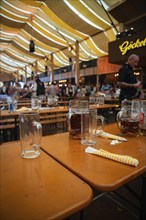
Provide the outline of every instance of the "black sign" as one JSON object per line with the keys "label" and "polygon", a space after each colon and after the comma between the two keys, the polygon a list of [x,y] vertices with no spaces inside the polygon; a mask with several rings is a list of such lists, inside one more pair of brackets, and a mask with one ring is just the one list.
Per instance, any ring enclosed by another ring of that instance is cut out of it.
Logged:
{"label": "black sign", "polygon": [[146,31],[141,31],[143,32],[138,32],[133,34],[130,36],[126,36],[119,39],[115,41],[109,43],[108,47],[109,59],[109,63],[121,64],[124,63],[131,54],[135,54],[139,55],[140,59],[140,65],[146,66]]}

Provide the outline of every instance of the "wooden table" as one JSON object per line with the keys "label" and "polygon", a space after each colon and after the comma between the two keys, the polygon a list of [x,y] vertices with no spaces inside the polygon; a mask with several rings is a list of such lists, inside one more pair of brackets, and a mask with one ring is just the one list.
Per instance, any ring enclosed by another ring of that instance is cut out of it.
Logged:
{"label": "wooden table", "polygon": [[[31,101],[29,102],[24,102],[26,103],[22,102],[18,102],[18,107],[24,106],[31,107]],[[69,102],[67,101],[58,101],[57,104],[58,106],[62,105],[60,106],[68,106],[69,104]],[[42,104],[42,106],[47,106],[48,104],[48,102],[47,101],[43,101]]]}
{"label": "wooden table", "polygon": [[[19,116],[20,112],[16,111],[10,113],[6,110],[4,110],[0,112],[0,132],[2,132],[2,134],[3,138],[0,139],[8,139],[8,135],[10,132],[10,140],[18,140],[19,138]],[[64,126],[65,123],[66,125],[66,119],[68,111],[68,107],[66,106],[67,107],[59,106],[61,107],[47,108],[41,108],[41,110],[36,111],[39,113],[40,117],[40,121],[43,127],[43,131],[45,132],[45,129],[47,125],[53,124],[57,125],[59,123],[63,123],[64,128],[65,132],[66,130],[66,126]],[[32,111],[30,110],[26,111],[23,112],[28,113]],[[2,141],[4,140],[0,140],[0,143],[4,142]],[[48,128],[47,129],[48,131]],[[6,132],[3,132],[4,131]]]}
{"label": "wooden table", "polygon": [[[61,113],[65,112],[68,113],[69,109],[69,107],[67,106],[56,106],[58,107],[51,108],[43,107],[39,110],[36,111],[40,113],[40,114],[51,113],[56,113],[63,112]],[[12,118],[16,118],[17,119],[20,113],[19,111],[16,111],[9,113],[8,110],[2,110],[0,113],[1,120],[4,117],[8,117],[8,116]],[[95,109],[104,109],[115,108],[119,106],[117,105],[111,104],[97,105],[92,104],[92,105],[89,106],[90,108]],[[31,112],[31,110],[27,110],[29,111],[24,111],[24,112],[28,113],[26,112]]]}
{"label": "wooden table", "polygon": [[[129,155],[138,159],[140,164],[136,167],[134,167],[117,162],[104,158],[86,153],[85,152],[86,147],[80,144],[80,140],[71,140],[68,133],[63,133],[59,134],[47,136],[42,139],[42,149],[55,159],[89,184],[94,188],[100,191],[105,192],[113,191],[127,183],[142,175],[146,172],[146,136],[136,137],[127,137],[128,142],[123,142],[117,145],[110,145],[111,139],[107,139],[102,137],[97,137],[97,143],[94,148],[107,150],[111,152],[120,154]],[[111,124],[106,126],[105,131],[114,134],[119,134],[120,132],[116,124]],[[144,199],[144,204],[146,204],[146,195]],[[145,178],[143,181],[146,183]],[[146,219],[145,217],[140,219]],[[55,140],[59,140],[58,142]]]}
{"label": "wooden table", "polygon": [[[46,113],[51,112],[49,113],[53,112],[51,113],[58,112],[68,112],[68,108],[69,110],[68,106],[58,106],[56,107],[51,108],[45,107],[40,108],[42,109],[36,110],[40,113]],[[8,110],[3,110],[0,112],[0,116],[2,117],[10,115],[16,117],[14,116],[19,116],[20,112],[18,111],[19,109],[13,112],[9,113]],[[28,110],[23,112],[25,112],[25,113],[33,111],[34,110],[32,110],[28,108]],[[25,107],[25,105],[22,106]]]}
{"label": "wooden table", "polygon": [[0,146],[1,164],[0,170],[1,198],[1,202],[0,207],[1,210],[0,219],[13,220],[19,219],[22,220],[30,219],[33,220],[58,219],[63,219],[84,208],[91,202],[92,198],[92,191],[90,187],[76,176],[66,169],[48,155],[41,150],[41,156],[35,159],[25,159],[20,156],[20,142],[7,143]]}
{"label": "wooden table", "polygon": [[119,104],[119,98],[105,98],[105,103],[109,103],[116,104],[114,103]]}
{"label": "wooden table", "polygon": [[117,104],[105,104],[101,105],[95,104],[90,104],[90,108],[94,109],[92,108],[101,109],[108,109],[113,108],[117,108],[120,106]]}
{"label": "wooden table", "polygon": [[[62,123],[64,131],[68,130],[67,129],[66,118],[64,117],[67,117],[67,113],[69,112],[69,107],[67,106],[56,106],[58,107],[51,108],[43,107],[39,110],[36,110],[39,112],[40,116],[40,122],[42,123],[43,127],[44,135],[48,129],[46,126],[52,124],[50,123],[55,124],[55,127],[58,123]],[[7,130],[10,134],[11,138],[10,140],[18,140],[19,134],[19,124],[18,117],[20,113],[19,111],[15,111],[11,113],[8,112],[8,110],[2,110],[0,113],[0,131],[3,131],[5,128],[5,139],[9,139],[7,137]],[[117,107],[117,105],[112,104],[96,105],[92,104],[88,107],[93,108],[99,110],[99,111],[106,110],[106,114],[103,112],[98,112],[98,114],[100,114],[104,116],[107,120],[108,123],[109,113],[108,109],[112,108],[113,109]],[[56,116],[56,118],[54,122],[53,115],[54,113]],[[46,116],[49,117],[52,117],[53,120],[49,120],[52,118],[50,118],[47,120]],[[24,112],[31,112],[31,109],[28,108],[28,110]],[[13,119],[13,123],[12,121]],[[1,140],[0,142],[1,144]]]}
{"label": "wooden table", "polygon": [[[51,112],[49,113],[53,112],[51,113],[58,112],[67,112],[69,111],[69,107],[67,106],[58,106],[53,108],[43,107],[39,110],[37,111],[41,113],[46,113]],[[105,104],[101,105],[91,104],[90,103],[89,108],[96,109],[103,109],[116,108],[120,105],[112,104]],[[20,112],[18,111],[19,109],[18,110],[10,113],[9,114],[8,110],[4,110],[0,111],[0,116],[2,117],[6,116],[10,116],[10,114],[13,118],[14,117],[18,116]],[[28,107],[24,105],[26,104],[23,104],[22,108],[23,107]],[[24,112],[28,112],[32,110],[31,109],[27,111]]]}
{"label": "wooden table", "polygon": [[[19,101],[17,104],[17,108],[20,108],[25,106],[26,107],[31,108],[31,100],[28,101],[27,99],[26,101],[22,102]],[[68,106],[69,105],[69,101],[58,101],[57,104],[58,102],[57,106]],[[6,109],[8,108],[8,106],[7,102],[3,102],[5,103],[1,102],[0,104],[0,108],[3,107]],[[42,107],[47,107],[48,103],[49,102],[44,101],[43,103],[42,101]]]}

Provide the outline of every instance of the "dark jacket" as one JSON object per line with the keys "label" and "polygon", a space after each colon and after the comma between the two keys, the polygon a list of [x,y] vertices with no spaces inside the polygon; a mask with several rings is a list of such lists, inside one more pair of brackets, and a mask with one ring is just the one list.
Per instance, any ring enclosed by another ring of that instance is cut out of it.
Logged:
{"label": "dark jacket", "polygon": [[[125,64],[120,68],[119,73],[118,81],[120,82],[124,82],[129,84],[133,84],[137,83],[137,80],[135,75],[134,74],[132,67],[127,64]],[[126,88],[121,88],[120,97],[119,96],[120,100],[124,100],[125,98],[129,100],[134,98],[137,92],[137,89],[135,88],[128,87]]]}
{"label": "dark jacket", "polygon": [[37,96],[41,95],[45,95],[45,87],[43,82],[38,79],[37,81],[36,79],[37,87],[36,94]]}

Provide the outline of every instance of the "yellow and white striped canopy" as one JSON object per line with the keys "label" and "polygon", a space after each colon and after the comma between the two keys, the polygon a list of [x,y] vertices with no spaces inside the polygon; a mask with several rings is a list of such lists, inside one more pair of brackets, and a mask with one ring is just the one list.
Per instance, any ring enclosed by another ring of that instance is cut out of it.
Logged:
{"label": "yellow and white striped canopy", "polygon": [[[75,57],[75,42],[79,41],[79,60],[84,61],[94,59],[108,54],[108,42],[112,41],[116,39],[116,31],[106,13],[110,7],[119,2],[121,0],[44,0],[0,0],[1,18],[1,22],[0,29],[1,33],[0,46],[0,52],[1,56],[0,60],[1,72],[10,73],[16,73],[14,72],[24,75],[26,68],[28,73],[31,73],[33,64],[37,61],[37,68],[40,73],[45,71],[45,67],[50,65],[51,54],[53,54],[54,60],[54,67],[57,68],[69,65],[69,57]],[[35,44],[35,52],[33,53],[29,52],[29,45],[31,38]],[[118,22],[110,15],[111,18],[118,31],[119,27]],[[47,56],[48,61],[45,60]]]}

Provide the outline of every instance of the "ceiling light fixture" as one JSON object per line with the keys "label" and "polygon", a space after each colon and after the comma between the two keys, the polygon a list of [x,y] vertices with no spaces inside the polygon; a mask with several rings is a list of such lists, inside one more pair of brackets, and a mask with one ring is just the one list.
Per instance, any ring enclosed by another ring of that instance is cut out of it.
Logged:
{"label": "ceiling light fixture", "polygon": [[49,75],[48,74],[48,66],[45,66],[45,76]]}
{"label": "ceiling light fixture", "polygon": [[31,53],[35,52],[35,45],[33,40],[30,40],[29,47],[29,52],[33,52]]}
{"label": "ceiling light fixture", "polygon": [[34,51],[35,53],[35,44],[33,40],[33,16],[31,13],[31,39],[29,45],[29,52],[33,53]]}
{"label": "ceiling light fixture", "polygon": [[133,27],[132,27],[128,30],[126,29],[125,31],[121,32],[119,32],[116,36],[116,37],[118,40],[123,37],[127,37],[128,35],[128,37],[135,33],[135,31]]}

